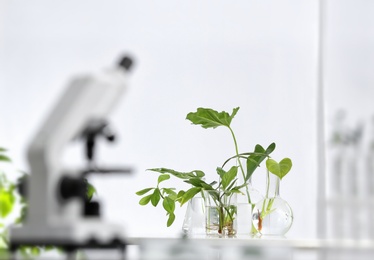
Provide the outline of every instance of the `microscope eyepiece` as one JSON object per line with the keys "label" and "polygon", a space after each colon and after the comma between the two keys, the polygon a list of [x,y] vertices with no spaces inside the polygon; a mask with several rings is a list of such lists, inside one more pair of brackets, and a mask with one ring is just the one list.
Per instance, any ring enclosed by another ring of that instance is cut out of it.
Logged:
{"label": "microscope eyepiece", "polygon": [[128,71],[129,70],[130,70],[133,64],[133,60],[129,57],[128,56],[124,56],[120,61],[118,64],[118,66],[123,68]]}

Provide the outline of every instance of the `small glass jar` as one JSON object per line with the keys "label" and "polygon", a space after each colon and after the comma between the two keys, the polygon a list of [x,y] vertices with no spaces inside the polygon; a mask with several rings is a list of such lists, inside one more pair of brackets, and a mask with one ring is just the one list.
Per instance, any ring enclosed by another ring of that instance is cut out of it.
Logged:
{"label": "small glass jar", "polygon": [[223,191],[215,190],[204,191],[205,209],[205,213],[206,233],[208,236],[229,237],[234,237],[237,232],[237,193],[224,193]]}

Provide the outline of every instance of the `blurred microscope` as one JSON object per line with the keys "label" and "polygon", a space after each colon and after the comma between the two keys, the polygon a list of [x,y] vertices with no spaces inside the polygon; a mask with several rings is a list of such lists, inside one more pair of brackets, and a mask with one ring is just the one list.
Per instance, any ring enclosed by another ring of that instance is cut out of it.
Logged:
{"label": "blurred microscope", "polygon": [[[32,141],[28,150],[28,158],[31,174],[24,189],[28,205],[26,221],[22,227],[12,227],[10,234],[11,248],[14,252],[20,245],[50,246],[58,246],[69,252],[82,248],[118,248],[124,251],[126,244],[126,237],[121,226],[110,223],[106,223],[100,219],[100,206],[98,202],[90,201],[87,197],[88,185],[86,179],[87,174],[123,173],[127,174],[131,172],[129,168],[111,169],[103,169],[94,164],[96,138],[103,137],[109,141],[114,141],[114,135],[110,130],[107,121],[107,117],[110,111],[120,98],[128,86],[128,77],[133,61],[127,56],[121,59],[116,67],[101,72],[96,74],[86,75],[73,79]],[[73,171],[65,169],[60,160],[63,150],[73,139],[83,139],[85,146],[88,163],[87,168]]]}

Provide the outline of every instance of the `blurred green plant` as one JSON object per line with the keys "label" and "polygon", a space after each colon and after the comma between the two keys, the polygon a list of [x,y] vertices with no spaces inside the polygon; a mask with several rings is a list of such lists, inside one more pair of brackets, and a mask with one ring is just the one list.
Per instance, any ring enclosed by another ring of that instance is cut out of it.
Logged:
{"label": "blurred green plant", "polygon": [[[2,170],[1,165],[3,163],[11,163],[12,161],[7,154],[7,149],[0,147],[0,259],[10,259],[9,246],[10,248],[9,233],[9,227],[12,225],[20,225],[25,221],[27,209],[27,203],[25,198],[18,192],[17,185],[27,179],[28,174],[24,172],[20,172],[21,176],[16,181],[12,181],[8,178],[6,173]],[[64,251],[61,248],[53,246],[25,246],[27,245],[19,247],[19,252],[24,259],[33,259],[44,252],[48,252],[52,250],[56,250],[60,252]],[[90,201],[97,190],[91,184],[87,182],[87,199]],[[14,219],[7,219],[12,217]]]}

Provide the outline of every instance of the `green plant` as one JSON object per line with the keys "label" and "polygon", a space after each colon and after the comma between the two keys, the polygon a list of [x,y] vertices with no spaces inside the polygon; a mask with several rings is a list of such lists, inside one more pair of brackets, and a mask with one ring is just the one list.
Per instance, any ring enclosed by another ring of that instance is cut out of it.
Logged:
{"label": "green plant", "polygon": [[[271,173],[277,176],[281,181],[285,175],[290,171],[292,167],[292,163],[291,159],[287,158],[283,158],[279,163],[272,159],[268,159],[266,162],[267,172],[267,178],[269,181],[269,174]],[[270,183],[268,180],[266,188],[266,198],[267,198],[262,206],[262,209],[260,215],[260,222],[269,214],[273,211],[272,207],[275,198],[270,196],[269,191],[269,187]],[[279,190],[279,187],[276,187],[276,190]],[[279,182],[277,182],[277,185],[279,185]]]}
{"label": "green plant", "polygon": [[[165,209],[168,217],[167,226],[171,226],[175,219],[175,204],[178,203],[182,206],[197,194],[205,191],[209,191],[214,194],[213,197],[217,206],[221,208],[222,212],[227,209],[223,208],[224,203],[222,194],[229,196],[235,193],[243,193],[247,196],[248,203],[252,204],[250,195],[247,184],[255,170],[259,167],[263,160],[267,158],[267,166],[273,174],[283,174],[283,171],[278,171],[275,169],[279,166],[275,161],[270,158],[270,154],[275,150],[275,143],[270,144],[265,150],[261,145],[257,144],[253,152],[239,153],[238,143],[236,137],[232,128],[231,123],[238,111],[239,107],[233,109],[231,114],[224,111],[218,112],[209,108],[198,108],[196,112],[188,113],[186,118],[193,124],[198,125],[206,129],[211,128],[226,127],[231,134],[234,143],[235,155],[228,158],[221,166],[216,168],[218,176],[218,181],[206,182],[204,172],[200,170],[195,170],[188,172],[181,172],[166,168],[157,168],[147,169],[150,171],[160,173],[156,187],[146,188],[135,193],[142,197],[138,203],[144,206],[150,202],[155,208],[162,199],[163,208]],[[186,183],[193,186],[187,190],[177,190],[172,187],[165,188],[159,185],[168,179],[172,176],[180,179]],[[231,160],[235,160],[236,164],[226,171],[224,168]],[[242,176],[243,183],[238,183],[238,170]],[[245,168],[242,163],[243,159],[245,162]],[[227,212],[229,217],[234,215]]]}
{"label": "green plant", "polygon": [[[22,182],[26,181],[28,177],[27,173],[22,172],[20,177],[15,181],[9,180],[6,173],[0,169],[0,259],[10,259],[9,250],[10,244],[8,231],[10,226],[16,224],[22,224],[25,220],[28,205],[24,197],[18,192],[17,185]],[[41,253],[53,250],[62,251],[62,249],[54,246],[30,246],[24,245],[19,247],[19,251],[24,259],[32,259],[40,255]],[[0,147],[0,163],[12,163],[11,159],[6,155],[7,151],[5,148]],[[87,182],[87,199],[90,201],[96,190],[91,184]],[[12,214],[15,218],[14,220],[6,221]]]}
{"label": "green plant", "polygon": [[[9,180],[6,173],[1,170],[0,173],[0,255],[1,259],[7,259],[9,256],[8,250],[10,245],[9,240],[8,229],[11,224],[18,224],[22,223],[24,219],[27,206],[24,198],[18,193],[17,186],[17,180],[16,182]],[[19,249],[21,254],[24,258],[29,259],[40,254],[42,247],[37,247],[23,246]],[[0,148],[0,162],[5,163],[11,163],[11,159],[6,155],[7,151],[5,148]],[[14,221],[10,220],[6,221],[11,215],[18,216]],[[23,172],[20,178],[24,178],[25,174]],[[46,250],[50,250],[53,248],[43,248]],[[15,206],[18,204],[18,207]]]}

